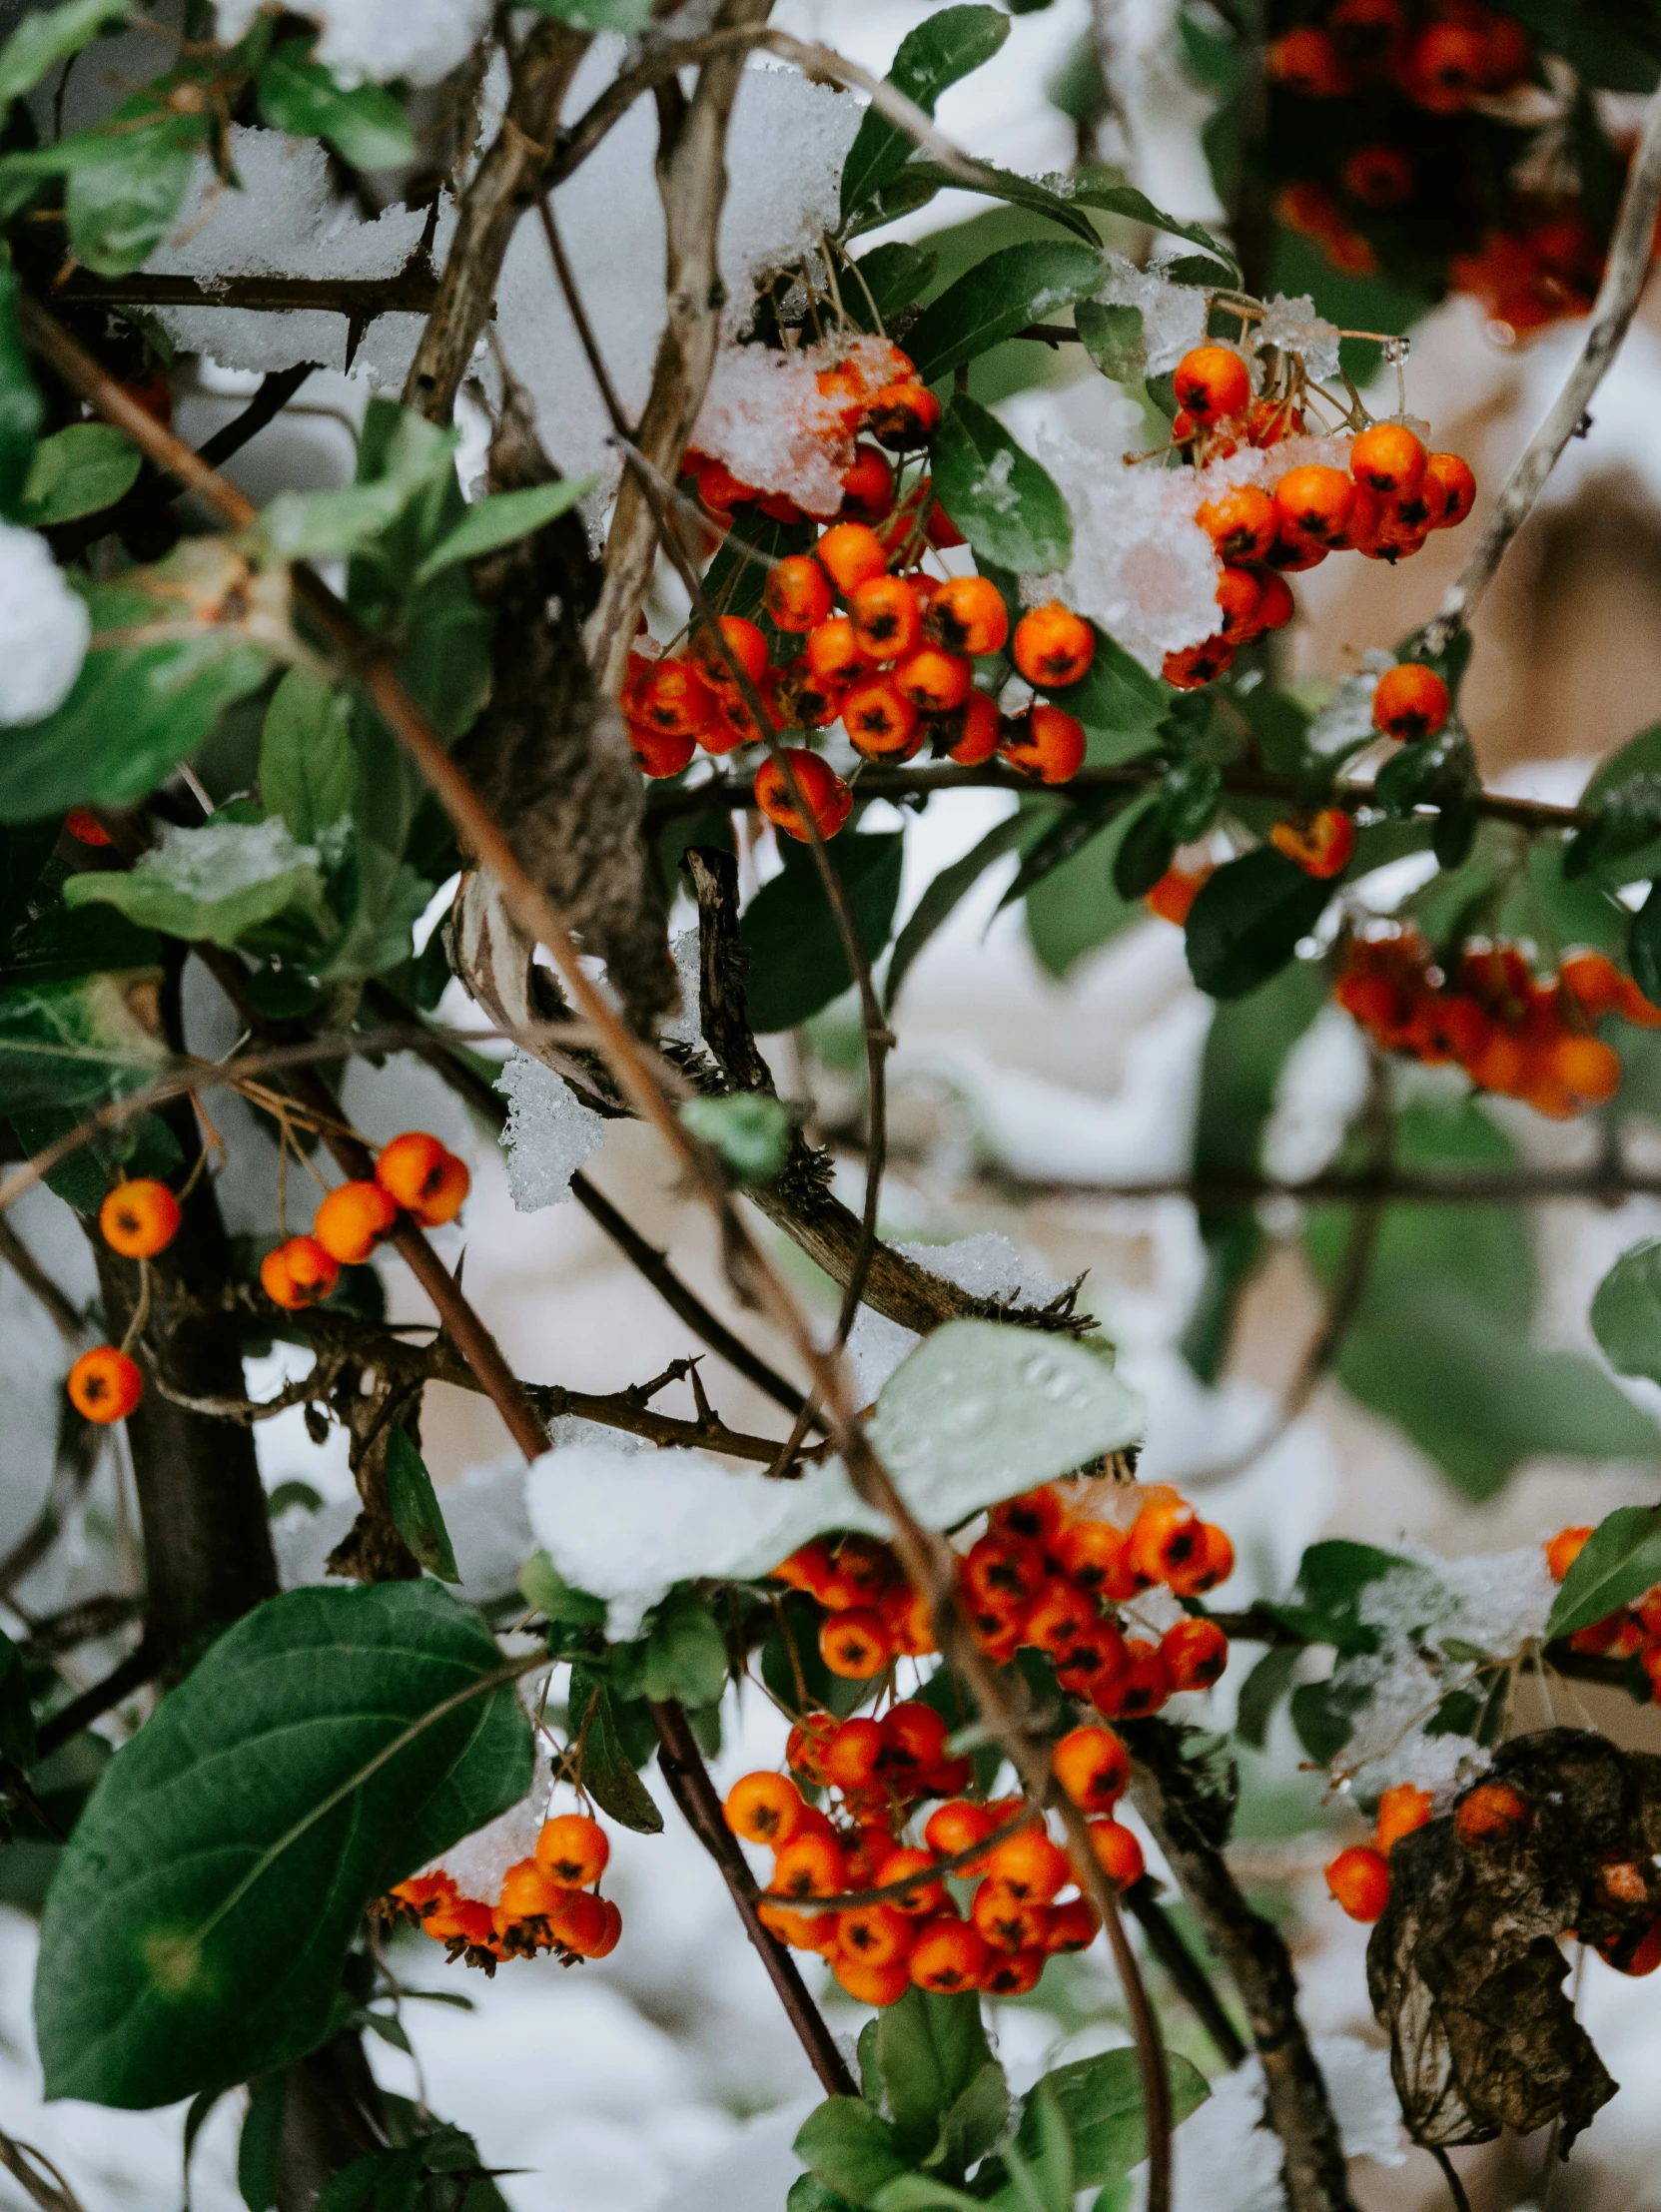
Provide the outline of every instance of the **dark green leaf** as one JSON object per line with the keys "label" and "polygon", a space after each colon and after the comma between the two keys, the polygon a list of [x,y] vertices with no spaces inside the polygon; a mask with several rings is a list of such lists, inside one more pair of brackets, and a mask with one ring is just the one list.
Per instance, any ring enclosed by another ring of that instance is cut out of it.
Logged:
{"label": "dark green leaf", "polygon": [[417,1447],[402,1425],[395,1425],[390,1432],[386,1456],[389,1501],[393,1520],[414,1557],[432,1574],[451,1584],[461,1581],[443,1518],[427,1469]]}
{"label": "dark green leaf", "polygon": [[909,2158],[919,2162],[934,2149],[947,2112],[993,2057],[981,2018],[979,2000],[972,1991],[943,1997],[914,1988],[877,2016],[877,2060],[898,2143]]}
{"label": "dark green leaf", "polygon": [[729,1660],[724,1637],[709,1603],[688,1589],[673,1590],[655,1610],[647,1636],[641,1687],[646,1698],[655,1703],[677,1701],[690,1709],[718,1704],[727,1686]]}
{"label": "dark green leaf", "polygon": [[141,453],[121,431],[105,423],[71,423],[37,444],[21,496],[19,520],[41,530],[104,509],[123,497],[136,479],[141,465]]}
{"label": "dark green leaf", "polygon": [[137,927],[111,908],[66,909],[60,906],[48,908],[38,921],[26,924],[13,938],[6,957],[5,980],[8,986],[69,981],[99,971],[136,970],[157,966],[161,951],[155,933]]}
{"label": "dark green leaf", "polygon": [[1327,1680],[1297,1687],[1291,1694],[1288,1711],[1295,1735],[1306,1757],[1317,1766],[1329,1765],[1349,1742],[1357,1715],[1371,1702],[1373,1687],[1347,1674],[1336,1674]]}
{"label": "dark green leaf", "polygon": [[268,813],[282,816],[297,842],[307,845],[350,814],[358,784],[358,760],[350,738],[351,701],[311,669],[293,668],[286,673],[273,694],[263,725],[259,767],[260,795]]}
{"label": "dark green leaf", "polygon": [[884,2185],[908,2170],[909,2161],[900,2154],[895,2130],[859,2098],[836,2096],[819,2105],[800,2129],[794,2141],[795,2152],[823,2184],[857,2206],[871,2206]]}
{"label": "dark green leaf", "polygon": [[[783,872],[764,887],[744,912],[740,931],[751,958],[746,990],[753,1029],[762,1034],[797,1027],[849,988],[853,980],[810,853],[800,846],[785,849]],[[888,941],[899,893],[903,855],[902,832],[842,836],[830,848],[830,858],[840,877],[860,941],[873,964]]]}
{"label": "dark green leaf", "polygon": [[493,495],[473,502],[462,519],[424,558],[414,579],[417,589],[445,570],[484,555],[537,530],[564,513],[599,485],[600,478],[592,476],[572,480],[566,479]]}
{"label": "dark green leaf", "polygon": [[398,100],[382,86],[367,82],[348,90],[339,86],[329,68],[309,57],[308,42],[294,39],[278,47],[257,73],[258,98],[266,121],[277,130],[325,139],[352,167],[366,171],[396,168],[415,159],[416,138]]}
{"label": "dark green leaf", "polygon": [[[1115,873],[1122,842],[1136,816],[1122,804],[1071,857],[1062,861],[1031,886],[1026,895],[1027,927],[1036,954],[1048,973],[1063,979],[1080,959],[1147,914],[1140,899],[1126,900],[1117,889]],[[1080,805],[1076,815],[1088,821],[1090,811]],[[1055,834],[1059,835],[1069,819],[1063,816]],[[1039,856],[1037,847],[1031,856],[1036,867]]]}
{"label": "dark green leaf", "polygon": [[237,2167],[238,2189],[248,2212],[272,2212],[277,2203],[287,2101],[287,2076],[280,2073],[265,2076],[254,2085],[239,2140]]}
{"label": "dark green leaf", "polygon": [[1376,1649],[1376,1632],[1359,1619],[1360,1594],[1371,1584],[1395,1572],[1402,1564],[1398,1555],[1347,1539],[1329,1539],[1305,1548],[1293,1594],[1286,1602],[1263,1604],[1261,1609],[1308,1642],[1330,1644],[1342,1655],[1368,1653]]}
{"label": "dark green leaf", "polygon": [[1259,1751],[1263,1749],[1274,1710],[1291,1686],[1291,1679],[1300,1655],[1297,1644],[1271,1646],[1251,1669],[1240,1691],[1236,1722],[1236,1734],[1245,1743]]}
{"label": "dark green leaf", "polygon": [[1090,668],[1080,680],[1065,687],[1042,687],[1092,732],[1153,732],[1171,710],[1172,694],[1159,678],[1149,674],[1126,650],[1095,624],[1096,648]]}
{"label": "dark green leaf", "polygon": [[1599,1524],[1569,1569],[1557,1593],[1547,1624],[1547,1637],[1565,1637],[1596,1623],[1637,1600],[1661,1579],[1661,1508],[1632,1506],[1615,1510]]}
{"label": "dark green leaf", "polygon": [[849,308],[867,305],[885,325],[917,300],[932,280],[938,265],[938,255],[930,248],[892,241],[859,258],[855,265],[857,276],[849,290]]}
{"label": "dark green leaf", "polygon": [[1621,5],[1619,0],[1511,0],[1509,11],[1532,32],[1546,51],[1562,55],[1588,83],[1615,92],[1646,93],[1654,89],[1661,64],[1661,32],[1651,8]]}
{"label": "dark green leaf", "polygon": [[569,1710],[572,1737],[581,1736],[581,1784],[601,1810],[636,1833],[655,1834],[662,1832],[662,1817],[622,1744],[615,1706],[608,1690],[579,1667],[573,1666]]}
{"label": "dark green leaf", "polygon": [[1158,795],[1133,815],[1119,844],[1114,871],[1114,890],[1127,902],[1144,898],[1170,869],[1177,843],[1168,825]]}
{"label": "dark green leaf", "polygon": [[78,52],[105,27],[124,21],[131,14],[133,0],[70,0],[64,5],[24,16],[0,50],[0,108],[8,105],[35,87],[53,66]]}
{"label": "dark green leaf", "polygon": [[1176,846],[1195,843],[1213,823],[1222,793],[1222,772],[1215,762],[1201,755],[1180,762],[1168,771],[1161,788],[1159,802],[1161,816]]}
{"label": "dark green leaf", "polygon": [[1373,787],[1379,805],[1396,818],[1405,818],[1417,805],[1451,806],[1474,797],[1481,787],[1467,734],[1452,723],[1435,736],[1400,746],[1379,771]]}
{"label": "dark green leaf", "polygon": [[80,165],[70,171],[66,197],[69,243],[77,259],[104,277],[122,277],[138,269],[173,229],[189,189],[197,157],[199,131],[183,132],[172,122],[133,132],[118,143],[121,157]]}
{"label": "dark green leaf", "polygon": [[933,479],[935,494],[977,554],[1019,574],[1065,570],[1072,558],[1072,523],[1066,500],[1047,472],[1020,447],[993,414],[965,394],[956,394],[944,414],[933,442]]}
{"label": "dark green leaf", "polygon": [[740,1182],[766,1182],[778,1174],[787,1153],[791,1126],[790,1110],[780,1101],[765,1093],[753,1092],[718,1098],[693,1098],[679,1108],[680,1121],[698,1138],[716,1148],[729,1172]]}
{"label": "dark green leaf", "polygon": [[122,1096],[166,1074],[172,1064],[168,1051],[148,1025],[156,977],[147,971],[132,975],[94,974],[56,983],[22,984],[0,992],[0,1095],[9,1113],[40,1107],[84,1108]]}
{"label": "dark green leaf", "polygon": [[1087,299],[1078,303],[1075,313],[1075,326],[1090,358],[1105,376],[1124,385],[1141,381],[1147,369],[1142,312],[1129,304],[1109,305]]}
{"label": "dark green leaf", "polygon": [[907,335],[906,345],[921,382],[933,383],[958,365],[969,363],[1034,322],[1047,320],[1095,290],[1102,281],[1105,266],[1101,254],[1079,242],[1061,241],[1006,248],[987,257],[928,306]]}
{"label": "dark green leaf", "polygon": [[988,868],[1034,833],[1034,816],[1017,813],[1000,822],[965,855],[934,877],[896,938],[886,977],[885,1006],[891,1012],[910,966]]}
{"label": "dark green leaf", "polygon": [[1203,885],[1190,912],[1186,938],[1189,968],[1199,988],[1218,999],[1244,998],[1293,959],[1297,944],[1314,930],[1333,893],[1334,885],[1307,876],[1273,848],[1264,845],[1219,868]]}
{"label": "dark green leaf", "polygon": [[963,2173],[991,2150],[1005,2132],[1010,2120],[1010,2093],[1004,2070],[996,2059],[988,2058],[946,2110],[941,2126],[946,2166],[955,2172]]}
{"label": "dark green leaf", "polygon": [[1155,205],[1142,192],[1119,181],[1120,173],[1112,165],[1101,164],[1083,169],[1068,181],[1067,198],[1072,204],[1129,220],[1183,239],[1206,250],[1231,271],[1238,273],[1238,265],[1228,249],[1203,225],[1180,223]]}
{"label": "dark green leaf", "polygon": [[227,1631],[112,1763],[83,1816],[53,1883],[43,1926],[35,2015],[49,2092],[133,2109],[278,2067],[312,2047],[328,2023],[348,1942],[369,1899],[521,1798],[530,1783],[530,1735],[511,1683],[484,1690],[500,1669],[500,1651],[476,1615],[427,1582],[295,1591],[269,1601]]}
{"label": "dark green leaf", "polygon": [[1646,879],[1661,868],[1661,773],[1650,772],[1627,777],[1605,795],[1592,821],[1574,834],[1563,856],[1563,874],[1569,881],[1595,870],[1612,884]]}
{"label": "dark green leaf", "polygon": [[1637,777],[1661,774],[1661,721],[1638,732],[1614,753],[1603,760],[1587,782],[1577,802],[1581,809],[1596,811],[1622,785]]}
{"label": "dark green leaf", "polygon": [[1088,214],[1067,195],[1038,180],[1004,170],[984,161],[977,163],[977,180],[970,184],[954,172],[924,158],[914,159],[898,175],[889,193],[904,189],[932,194],[941,190],[967,189],[981,196],[1032,212],[1060,225],[1092,248],[1099,243],[1100,234]]}
{"label": "dark green leaf", "polygon": [[[1119,2048],[1063,2066],[1042,2077],[1040,2085],[1054,2094],[1072,2140],[1078,2188],[1097,2186],[1137,2166],[1147,2154],[1140,2073],[1135,2049]],[[1195,2066],[1178,2052],[1166,2051],[1174,2125],[1181,2122],[1209,2097],[1208,2084]],[[1028,2096],[1016,2142],[1025,2156],[1039,2158],[1043,2145],[1042,2118],[1037,2098]]]}
{"label": "dark green leaf", "polygon": [[[939,94],[994,57],[1008,36],[1009,19],[994,7],[965,5],[938,9],[902,40],[886,81],[932,117]],[[886,119],[874,105],[867,109],[843,167],[840,206],[845,219],[905,165],[914,144],[908,132]]]}
{"label": "dark green leaf", "polygon": [[1645,997],[1656,1003],[1661,1003],[1661,893],[1653,881],[1644,902],[1632,919],[1628,936],[1628,962],[1633,978]]}

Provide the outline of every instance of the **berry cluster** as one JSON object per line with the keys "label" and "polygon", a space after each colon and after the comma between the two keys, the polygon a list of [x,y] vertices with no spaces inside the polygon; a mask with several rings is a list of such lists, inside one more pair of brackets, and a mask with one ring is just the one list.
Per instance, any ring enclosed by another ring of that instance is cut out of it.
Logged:
{"label": "berry cluster", "polygon": [[[806,1801],[792,1776],[762,1771],[741,1778],[725,1799],[725,1820],[735,1834],[776,1853],[761,1917],[781,1941],[825,1955],[844,1990],[864,2003],[891,2005],[912,1985],[943,1994],[972,1989],[1010,1997],[1034,1988],[1050,1955],[1089,1947],[1098,1929],[1097,1914],[1078,1888],[1077,1868],[1049,1833],[1042,1812],[1019,1798],[981,1802],[947,1794],[967,1781],[968,1762],[946,1758],[947,1725],[931,1706],[913,1701],[893,1705],[881,1720],[816,1716],[792,1730],[786,1759],[801,1781],[831,1797],[835,1817]],[[1058,1784],[1090,1819],[1091,1847],[1108,1878],[1123,1888],[1141,1877],[1145,1865],[1137,1836],[1112,1816],[1130,1778],[1130,1755],[1111,1728],[1076,1728],[1055,1746],[1051,1761]],[[906,1841],[908,1825],[925,1799],[945,1797],[924,1822],[919,1843]],[[949,1874],[974,1881],[965,1909],[947,1888]]]}
{"label": "berry cluster", "polygon": [[337,1286],[341,1266],[366,1263],[379,1242],[395,1230],[401,1209],[425,1228],[451,1221],[466,1198],[471,1183],[467,1166],[430,1133],[411,1130],[395,1138],[379,1153],[374,1180],[351,1180],[329,1191],[318,1206],[311,1234],[289,1238],[266,1255],[260,1270],[262,1287],[275,1304],[294,1311],[325,1300]]}
{"label": "berry cluster", "polygon": [[1598,951],[1571,952],[1553,977],[1537,978],[1524,954],[1514,946],[1466,947],[1451,975],[1441,968],[1425,939],[1410,925],[1387,923],[1349,940],[1334,997],[1381,1049],[1409,1055],[1428,1065],[1458,1063],[1478,1089],[1523,1101],[1548,1119],[1568,1119],[1613,1097],[1622,1079],[1617,1049],[1595,1034],[1594,1025],[1610,1013],[1643,1027],[1661,1026],[1661,1012]]}
{"label": "berry cluster", "polygon": [[1380,1917],[1388,1901],[1390,1884],[1387,1858],[1399,1839],[1425,1825],[1432,1818],[1433,1804],[1431,1794],[1408,1782],[1383,1791],[1377,1805],[1372,1844],[1352,1846],[1338,1853],[1324,1869],[1329,1891],[1350,1917],[1368,1923]]}
{"label": "berry cluster", "polygon": [[[179,1198],[165,1183],[153,1178],[130,1178],[119,1183],[106,1196],[100,1209],[100,1230],[108,1246],[123,1257],[143,1262],[160,1254],[173,1242],[183,1219]],[[105,1343],[88,1350],[75,1361],[66,1380],[67,1395],[82,1417],[101,1426],[127,1419],[141,1401],[144,1388],[142,1372],[127,1351]]]}
{"label": "berry cluster", "polygon": [[604,1957],[615,1947],[621,1932],[621,1915],[615,1903],[598,1895],[597,1885],[609,1858],[608,1841],[596,1822],[584,1815],[562,1815],[543,1822],[533,1855],[506,1868],[494,1901],[465,1895],[454,1877],[441,1868],[398,1883],[378,1906],[379,1916],[418,1926],[424,1934],[444,1943],[450,1961],[460,1957],[491,1974],[500,1960],[552,1950],[564,1964]]}
{"label": "berry cluster", "polygon": [[[1661,1584],[1631,1604],[1571,1635],[1569,1640],[1574,1651],[1622,1660],[1636,1660],[1649,1680],[1656,1703],[1661,1701]],[[1547,1563],[1554,1580],[1561,1582],[1594,1531],[1586,1525],[1561,1529],[1545,1546]]]}
{"label": "berry cluster", "polygon": [[[1332,552],[1351,550],[1392,564],[1421,550],[1431,531],[1462,523],[1475,501],[1475,479],[1458,454],[1429,451],[1407,423],[1381,420],[1361,430],[1349,441],[1345,467],[1317,459],[1286,467],[1270,487],[1221,474],[1219,487],[1199,505],[1196,517],[1225,564],[1216,595],[1223,615],[1217,632],[1200,643],[1165,655],[1164,678],[1178,689],[1199,689],[1229,669],[1239,645],[1289,620],[1295,608],[1285,576],[1315,567]],[[1186,355],[1176,369],[1173,444],[1201,474],[1246,447],[1267,450],[1303,434],[1301,367],[1288,358],[1281,383],[1253,396],[1249,365],[1234,348],[1213,342]]]}

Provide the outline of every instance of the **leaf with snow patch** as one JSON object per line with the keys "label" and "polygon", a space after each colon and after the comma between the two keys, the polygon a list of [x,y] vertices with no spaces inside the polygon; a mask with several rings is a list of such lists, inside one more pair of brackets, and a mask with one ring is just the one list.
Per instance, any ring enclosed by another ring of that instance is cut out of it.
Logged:
{"label": "leaf with snow patch", "polygon": [[0,1097],[7,1112],[43,1107],[86,1108],[117,1098],[165,1075],[173,1063],[154,1026],[155,971],[133,974],[98,974],[0,991]]}
{"label": "leaf with snow patch", "polygon": [[194,830],[165,825],[161,843],[143,854],[128,873],[85,873],[68,878],[63,894],[71,908],[97,902],[112,905],[134,922],[184,940],[203,940],[226,948],[254,940],[263,926],[284,918],[290,932],[320,943],[335,934],[336,924],[325,897],[318,849],[297,844],[282,816],[272,816],[254,824],[216,818]]}
{"label": "leaf with snow patch", "polygon": [[33,528],[44,529],[106,509],[126,494],[139,474],[141,453],[121,431],[106,423],[73,423],[40,441],[35,449],[20,500],[19,519]]}
{"label": "leaf with snow patch", "polygon": [[80,51],[105,27],[124,21],[132,12],[133,0],[69,0],[66,5],[24,16],[0,50],[0,108],[33,90],[52,67]]}
{"label": "leaf with snow patch", "polygon": [[1557,1594],[1547,1624],[1547,1637],[1564,1637],[1595,1624],[1638,1599],[1661,1580],[1661,1507],[1633,1507],[1618,1509],[1599,1523],[1568,1571]]}
{"label": "leaf with snow patch", "polygon": [[1067,502],[1047,471],[1023,449],[989,410],[960,392],[947,408],[933,439],[933,486],[942,506],[979,555],[1018,573],[1053,573],[1066,568],[1072,557],[1072,524]]}
{"label": "leaf with snow patch", "polygon": [[977,160],[974,182],[925,158],[918,158],[908,162],[895,181],[910,191],[927,191],[930,197],[942,190],[965,190],[1049,218],[1093,247],[1100,237],[1088,214],[1066,194],[1041,181],[1003,170],[988,162]]}
{"label": "leaf with snow patch", "polygon": [[854,266],[857,274],[845,304],[856,316],[863,307],[887,324],[903,309],[912,305],[931,281],[939,264],[938,251],[902,242],[889,242],[862,256]]}
{"label": "leaf with snow patch", "polygon": [[349,164],[362,171],[392,169],[415,160],[416,138],[398,99],[382,86],[371,82],[344,89],[326,66],[310,57],[310,40],[285,40],[257,72],[257,94],[264,118],[273,128],[301,137],[314,136],[325,140]]}
{"label": "leaf with snow patch", "polygon": [[485,497],[471,504],[462,520],[424,557],[414,579],[417,589],[448,568],[486,554],[535,531],[562,514],[599,485],[600,478],[591,476],[526,487]]}
{"label": "leaf with snow patch", "polygon": [[1607,791],[1590,821],[1572,836],[1562,856],[1562,876],[1570,881],[1594,871],[1610,885],[1646,880],[1661,870],[1661,773],[1651,771],[1630,775]]}
{"label": "leaf with snow patch", "polygon": [[1146,350],[1142,310],[1131,304],[1106,304],[1088,299],[1077,304],[1074,323],[1087,353],[1100,371],[1113,381],[1128,384],[1142,380],[1146,370]]}
{"label": "leaf with snow patch", "polygon": [[867,1429],[871,1443],[913,1511],[931,1527],[949,1527],[1000,1498],[1076,1471],[1140,1438],[1145,1417],[1139,1398],[1117,1377],[1106,1351],[1063,1337],[1003,1323],[964,1319],[946,1323],[909,1354],[883,1387]]}
{"label": "leaf with snow patch", "polygon": [[987,256],[929,305],[907,335],[906,344],[920,381],[931,384],[959,365],[968,364],[1034,322],[1043,321],[1094,292],[1103,282],[1106,266],[1101,252],[1072,241],[1015,245]]}
{"label": "leaf with snow patch", "polygon": [[[991,6],[960,5],[937,10],[902,39],[886,81],[932,118],[939,94],[993,58],[1008,37],[1009,18]],[[904,167],[915,143],[910,133],[884,116],[874,104],[867,109],[843,167],[840,204],[844,220]]]}

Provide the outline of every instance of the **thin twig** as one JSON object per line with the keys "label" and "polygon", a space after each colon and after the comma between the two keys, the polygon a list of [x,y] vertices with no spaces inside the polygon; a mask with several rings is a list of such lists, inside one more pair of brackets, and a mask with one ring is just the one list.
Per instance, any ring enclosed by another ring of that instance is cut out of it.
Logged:
{"label": "thin twig", "polygon": [[1446,2150],[1440,2145],[1430,2145],[1430,2152],[1441,2170],[1456,2212],[1470,2212],[1469,2200],[1459,2176]]}
{"label": "thin twig", "polygon": [[1183,1936],[1160,1901],[1154,1878],[1145,1874],[1125,1892],[1124,1903],[1142,1928],[1151,1950],[1207,2031],[1225,2064],[1233,2069],[1242,2064],[1250,2053],[1219,1995],[1209,1973],[1191,1953]]}
{"label": "thin twig", "polygon": [[37,1753],[41,1760],[160,1674],[168,1656],[159,1646],[143,1641],[103,1679],[45,1720],[37,1730]]}
{"label": "thin twig", "polygon": [[20,2142],[0,2131],[0,2162],[42,2212],[83,2212],[79,2201],[55,2164],[35,2146]]}
{"label": "thin twig", "polygon": [[1620,349],[1648,279],[1657,213],[1661,206],[1661,93],[1659,89],[1649,101],[1638,146],[1629,170],[1603,276],[1581,356],[1553,405],[1514,466],[1460,572],[1446,592],[1438,613],[1420,632],[1415,646],[1427,654],[1443,653],[1456,634],[1465,629],[1508,548],[1534,506],[1565,447],[1583,423],[1589,403]]}

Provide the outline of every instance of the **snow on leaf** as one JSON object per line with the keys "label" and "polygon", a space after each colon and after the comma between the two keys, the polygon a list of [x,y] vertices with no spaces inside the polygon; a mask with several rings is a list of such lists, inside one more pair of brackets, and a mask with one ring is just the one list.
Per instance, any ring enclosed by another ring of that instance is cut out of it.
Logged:
{"label": "snow on leaf", "polygon": [[1111,276],[1094,297],[1105,306],[1130,306],[1140,311],[1147,373],[1157,375],[1175,368],[1185,354],[1204,342],[1207,320],[1207,297],[1203,289],[1171,283],[1158,263],[1141,270],[1123,254],[1109,252],[1107,259]]}
{"label": "snow on leaf", "polygon": [[297,843],[284,817],[276,814],[256,823],[216,820],[193,829],[163,824],[160,844],[143,854],[126,874],[84,874],[70,878],[63,895],[71,906],[99,902],[112,904],[136,923],[188,939],[203,939],[225,947],[280,915],[291,914],[322,939],[337,929],[325,899],[319,848]]}
{"label": "snow on leaf", "polygon": [[[309,0],[299,11],[322,28],[315,58],[331,68],[341,83],[348,86],[368,79],[383,83],[402,78],[420,86],[435,84],[463,61],[489,19],[488,0]],[[224,43],[233,43],[247,34],[264,0],[218,0],[219,35]]]}
{"label": "snow on leaf", "polygon": [[87,603],[71,589],[44,538],[34,531],[0,522],[0,724],[12,726],[36,723],[55,711],[67,697],[79,673],[92,631]]}

